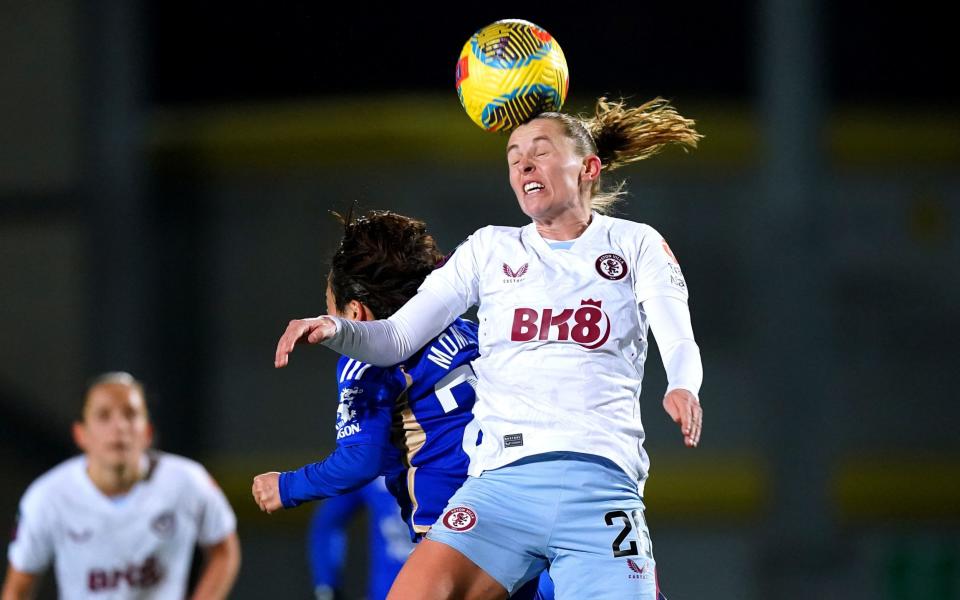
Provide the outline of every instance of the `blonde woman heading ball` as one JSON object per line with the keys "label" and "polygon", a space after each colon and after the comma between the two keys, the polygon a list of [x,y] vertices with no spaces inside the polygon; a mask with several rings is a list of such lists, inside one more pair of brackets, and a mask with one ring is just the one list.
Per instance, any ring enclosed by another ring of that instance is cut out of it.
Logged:
{"label": "blonde woman heading ball", "polygon": [[701,435],[702,413],[698,397],[703,372],[687,306],[688,288],[675,257],[661,235],[650,226],[604,215],[623,190],[605,191],[599,186],[603,172],[652,155],[671,142],[694,147],[700,135],[661,98],[635,108],[599,99],[594,117],[585,120],[561,113],[543,113],[511,133],[506,150],[510,183],[521,209],[533,221],[523,228],[487,226],[470,235],[445,265],[427,277],[418,294],[389,319],[359,323],[328,316],[292,321],[278,343],[275,366],[283,367],[297,342],[322,343],[345,355],[377,365],[396,365],[472,306],[478,305],[481,357],[473,363],[478,379],[475,421],[464,437],[464,446],[475,445],[470,475],[398,576],[389,599],[504,598],[549,565],[558,599],[656,599],[659,595],[649,534],[644,520],[642,495],[648,467],[638,401],[651,327],[656,335],[669,382],[662,406],[680,426],[686,446],[695,447]]}

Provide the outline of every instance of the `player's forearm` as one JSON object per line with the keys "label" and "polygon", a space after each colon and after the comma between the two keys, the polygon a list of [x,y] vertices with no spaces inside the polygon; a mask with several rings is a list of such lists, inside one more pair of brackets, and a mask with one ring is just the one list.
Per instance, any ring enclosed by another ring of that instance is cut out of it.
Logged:
{"label": "player's forearm", "polygon": [[699,349],[694,339],[689,310],[685,301],[671,297],[655,297],[644,302],[643,307],[647,315],[657,341],[668,382],[667,391],[675,389],[686,389],[697,397],[703,378],[702,364]]}
{"label": "player's forearm", "polygon": [[232,533],[221,542],[206,549],[207,562],[192,596],[192,600],[221,600],[227,597],[234,584],[240,566],[240,552],[239,543],[236,533]]}
{"label": "player's forearm", "polygon": [[380,474],[383,464],[383,447],[373,444],[359,444],[354,446],[339,447],[323,461],[304,466],[294,471],[285,472],[280,475],[279,484],[280,498],[284,508],[293,508],[305,502],[332,497],[353,491],[367,484]]}
{"label": "player's forearm", "polygon": [[692,340],[678,340],[665,350],[663,350],[661,355],[667,376],[667,392],[676,389],[684,389],[690,391],[695,397],[699,395],[699,391],[702,383],[703,375],[702,363],[698,345]]}
{"label": "player's forearm", "polygon": [[7,574],[4,583],[0,600],[31,600],[36,596],[37,586],[37,577],[31,574],[15,570],[12,566],[8,566]]}
{"label": "player's forearm", "polygon": [[452,322],[458,315],[452,314],[443,299],[433,292],[424,290],[412,298],[389,319],[363,322],[337,319],[337,333],[324,344],[340,353],[360,361],[383,367],[394,365],[411,356]]}

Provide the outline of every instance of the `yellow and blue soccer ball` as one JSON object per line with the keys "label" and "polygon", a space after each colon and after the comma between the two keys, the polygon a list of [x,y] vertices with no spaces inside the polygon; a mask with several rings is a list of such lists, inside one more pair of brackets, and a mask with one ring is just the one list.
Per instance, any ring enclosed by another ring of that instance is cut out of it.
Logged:
{"label": "yellow and blue soccer ball", "polygon": [[568,69],[564,55],[557,41],[545,30],[532,23],[517,19],[508,19],[495,22],[477,31],[465,44],[456,67],[456,88],[461,103],[469,117],[485,131],[510,131],[542,111],[560,111],[566,98],[569,81]]}

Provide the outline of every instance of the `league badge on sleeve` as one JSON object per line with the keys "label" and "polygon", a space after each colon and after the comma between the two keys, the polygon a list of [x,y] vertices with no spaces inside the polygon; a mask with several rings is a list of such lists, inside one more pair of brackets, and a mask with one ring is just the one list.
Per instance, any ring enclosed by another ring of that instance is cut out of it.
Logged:
{"label": "league badge on sleeve", "polygon": [[670,283],[676,287],[682,289],[686,288],[685,280],[678,262],[675,256],[666,241],[661,239],[662,247],[668,258],[668,266],[670,273]]}
{"label": "league badge on sleeve", "polygon": [[665,239],[661,240],[663,250],[667,255],[671,262],[678,265],[679,263]]}

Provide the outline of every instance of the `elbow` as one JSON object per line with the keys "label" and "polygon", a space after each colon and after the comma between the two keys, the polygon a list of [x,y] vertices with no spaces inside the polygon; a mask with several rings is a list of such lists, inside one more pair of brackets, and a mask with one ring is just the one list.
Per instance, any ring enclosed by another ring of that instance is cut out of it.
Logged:
{"label": "elbow", "polygon": [[357,477],[362,486],[368,483],[380,475],[384,466],[383,452],[379,446],[364,446],[364,460],[360,461],[357,471]]}

